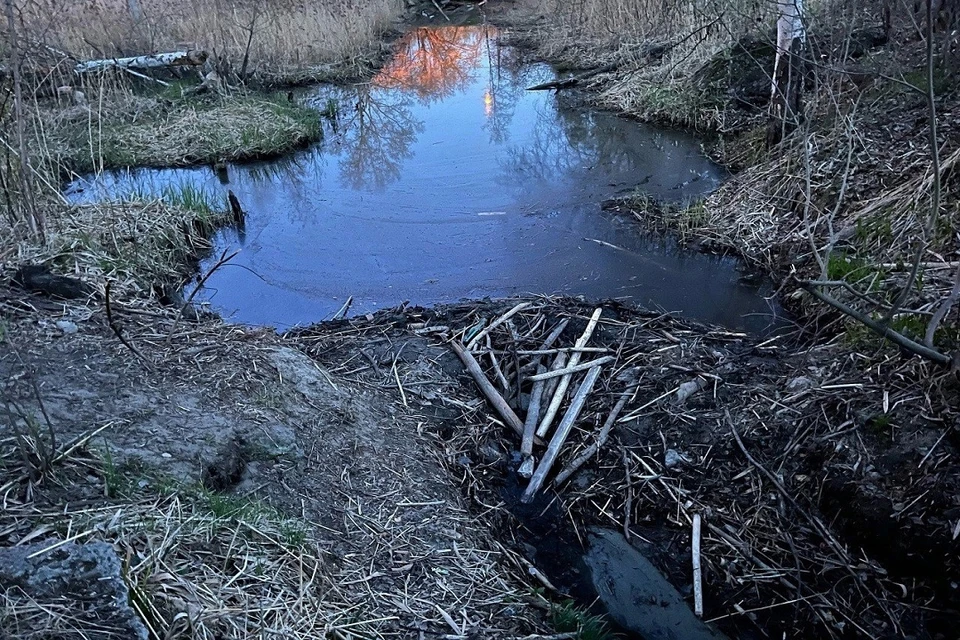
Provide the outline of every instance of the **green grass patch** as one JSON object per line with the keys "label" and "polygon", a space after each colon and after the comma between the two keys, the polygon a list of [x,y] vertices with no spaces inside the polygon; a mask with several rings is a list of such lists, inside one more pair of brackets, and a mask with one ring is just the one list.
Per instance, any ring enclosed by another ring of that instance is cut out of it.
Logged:
{"label": "green grass patch", "polygon": [[286,517],[273,507],[258,500],[247,497],[212,492],[201,488],[196,490],[199,498],[209,511],[216,519],[231,522],[244,522],[254,525],[261,521],[266,521],[271,523],[281,542],[289,547],[300,547],[306,542],[308,532],[304,523]]}
{"label": "green grass patch", "polygon": [[709,225],[710,219],[710,214],[703,200],[695,200],[686,204],[663,203],[638,190],[636,193],[624,199],[624,203],[633,211],[637,218],[656,228],[670,230],[678,233],[681,240],[686,240],[690,236]]}
{"label": "green grass patch", "polygon": [[608,622],[601,616],[592,614],[578,607],[571,601],[566,601],[560,604],[552,604],[550,612],[551,621],[556,631],[560,633],[576,633],[577,640],[613,640],[616,636],[609,628]]}
{"label": "green grass patch", "polygon": [[[934,67],[933,74],[933,86],[935,95],[942,95],[954,89],[957,81],[948,71],[944,66]],[[929,85],[927,68],[923,67],[903,74],[903,80],[923,92],[927,92]]]}
{"label": "green grass patch", "polygon": [[190,184],[165,185],[161,192],[161,198],[169,205],[197,214],[198,218],[204,221],[212,220],[216,213],[224,209],[223,205],[216,196],[205,190]]}
{"label": "green grass patch", "polygon": [[829,280],[840,281],[845,281],[851,284],[859,283],[869,280],[870,284],[866,291],[875,291],[876,283],[882,280],[883,270],[876,264],[851,251],[836,250],[830,254],[827,263],[827,276]]}

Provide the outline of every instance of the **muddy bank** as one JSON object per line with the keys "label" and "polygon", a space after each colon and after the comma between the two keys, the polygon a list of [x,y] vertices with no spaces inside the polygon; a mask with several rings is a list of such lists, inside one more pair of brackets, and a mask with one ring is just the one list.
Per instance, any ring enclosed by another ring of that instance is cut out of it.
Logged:
{"label": "muddy bank", "polygon": [[[633,368],[638,380],[607,443],[571,480],[554,487],[553,475],[529,507],[518,502],[526,481],[517,476],[519,439],[483,399],[448,343],[500,317],[520,301],[473,303],[432,309],[402,308],[282,335],[213,323],[175,325],[173,312],[116,311],[126,337],[150,363],[138,362],[108,327],[102,307],[56,303],[4,289],[4,396],[44,424],[36,390],[62,444],[99,428],[94,439],[31,480],[8,429],[4,443],[5,486],[11,499],[3,530],[8,545],[63,517],[63,503],[88,505],[65,521],[141,555],[157,548],[156,561],[138,567],[146,573],[181,565],[213,570],[193,560],[252,526],[267,537],[244,541],[289,577],[290,559],[310,563],[325,589],[323,628],[363,630],[370,637],[410,637],[416,629],[450,629],[436,608],[407,598],[424,592],[446,612],[462,610],[480,634],[515,638],[542,628],[549,605],[570,595],[591,603],[588,574],[576,567],[591,525],[621,530],[691,604],[691,516],[703,518],[704,616],[732,637],[746,637],[755,630],[799,629],[805,637],[948,636],[956,598],[957,454],[955,397],[947,378],[931,388],[929,372],[890,359],[864,376],[861,361],[837,345],[803,349],[777,339],[767,341],[606,303],[590,346],[611,360],[595,387],[557,464],[559,469],[589,445],[628,383],[615,373]],[[519,352],[539,349],[545,333],[567,318],[559,344],[574,344],[595,307],[559,298],[527,300],[529,306],[488,334],[504,375],[512,381]],[[170,597],[200,577],[190,572],[134,584],[157,599],[150,623],[174,625],[178,611],[200,625],[229,634],[240,618],[200,615],[209,604],[202,595]],[[283,598],[292,584],[284,577],[268,595],[254,591],[250,566],[211,576],[254,616],[266,598]],[[132,523],[147,511],[160,514],[165,526],[187,526],[180,518],[203,524],[171,548]],[[498,379],[484,346],[477,354],[490,380]],[[529,386],[510,401],[522,417]],[[120,508],[122,526],[101,529]]]}
{"label": "muddy bank", "polygon": [[[5,498],[0,537],[4,546],[26,542],[40,534],[106,541],[126,558],[124,577],[140,619],[156,634],[246,638],[252,633],[282,633],[289,637],[416,637],[427,632],[514,638],[549,630],[549,602],[534,593],[444,470],[437,425],[419,417],[393,394],[330,371],[272,332],[239,329],[216,322],[176,324],[174,313],[159,309],[127,311],[123,300],[114,299],[115,320],[145,360],[138,359],[112,334],[101,306],[57,303],[3,288],[0,293],[5,328],[0,356],[2,394],[8,414],[0,435],[2,485]],[[42,624],[46,600],[32,602],[9,592],[2,625]]]}

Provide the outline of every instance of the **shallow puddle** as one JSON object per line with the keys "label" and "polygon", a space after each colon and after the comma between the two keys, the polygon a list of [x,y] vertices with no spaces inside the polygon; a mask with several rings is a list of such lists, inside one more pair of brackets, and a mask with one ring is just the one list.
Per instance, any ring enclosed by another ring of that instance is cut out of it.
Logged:
{"label": "shallow puddle", "polygon": [[723,171],[705,157],[697,140],[683,133],[664,131],[569,104],[562,94],[525,91],[526,87],[554,77],[549,66],[524,64],[514,49],[500,46],[495,29],[484,26],[418,27],[403,38],[392,61],[369,83],[345,88],[323,87],[297,96],[337,115],[327,122],[325,142],[277,161],[232,166],[218,177],[211,168],[117,172],[71,184],[67,195],[82,201],[131,193],[159,193],[170,185],[190,184],[223,198],[230,188],[249,213],[244,234],[227,228],[216,235],[217,250],[240,249],[238,256],[208,279],[205,296],[215,309],[235,321],[282,328],[328,319],[352,296],[351,315],[408,302],[425,305],[471,298],[529,293],[582,295],[596,299],[614,297],[734,328],[760,331],[771,324],[772,307],[755,285],[744,284],[737,262],[679,249],[671,242],[642,236],[635,225],[600,210],[602,200],[638,187],[658,199],[681,200],[707,194],[724,178]]}

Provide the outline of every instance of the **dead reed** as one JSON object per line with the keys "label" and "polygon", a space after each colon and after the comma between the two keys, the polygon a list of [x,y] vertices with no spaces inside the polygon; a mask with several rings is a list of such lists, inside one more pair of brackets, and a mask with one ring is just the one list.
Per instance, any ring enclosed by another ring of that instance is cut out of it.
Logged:
{"label": "dead reed", "polygon": [[268,2],[211,0],[90,0],[74,3],[53,2],[49,0],[28,0],[23,2],[26,30],[43,36],[46,45],[80,59],[126,56],[189,48],[206,50],[217,57],[219,63],[236,72],[244,68],[248,74],[273,82],[282,82],[287,76],[302,77],[306,71],[329,63],[365,57],[378,50],[382,32],[391,28],[403,9],[403,3],[398,0],[308,2],[301,0],[272,0]]}

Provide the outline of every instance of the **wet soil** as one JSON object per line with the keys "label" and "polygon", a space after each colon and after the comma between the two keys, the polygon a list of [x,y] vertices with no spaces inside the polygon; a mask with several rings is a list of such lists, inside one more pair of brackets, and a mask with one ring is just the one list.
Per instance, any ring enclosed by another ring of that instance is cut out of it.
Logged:
{"label": "wet soil", "polygon": [[[324,600],[313,637],[347,617],[349,630],[365,637],[407,637],[451,631],[436,607],[468,616],[462,627],[481,637],[519,637],[545,629],[545,602],[526,589],[481,521],[469,517],[466,503],[444,466],[432,421],[420,421],[391,392],[332,373],[271,331],[249,330],[213,322],[181,326],[168,346],[162,337],[173,327],[173,314],[159,310],[146,315],[117,312],[129,338],[152,363],[149,370],[115,339],[100,308],[55,304],[0,287],[6,333],[0,351],[0,397],[39,419],[46,413],[61,444],[101,428],[89,445],[93,459],[78,452],[37,483],[24,483],[8,420],[0,431],[0,465],[7,504],[0,522],[0,544],[14,544],[37,529],[68,530],[94,513],[115,514],[113,524],[95,523],[95,537],[149,556],[140,539],[119,533],[129,526],[123,514],[136,511],[115,486],[130,487],[132,497],[149,505],[172,493],[190,496],[206,480],[207,490],[234,500],[266,503],[306,531],[306,563],[320,562],[316,582],[335,585],[337,593]],[[142,585],[162,614],[160,622],[173,630],[187,611],[180,589],[161,576]],[[192,573],[214,550],[210,542],[195,549],[183,585],[202,580],[214,592],[228,582],[214,564],[202,577]],[[220,626],[214,617],[201,628],[233,637],[230,627],[261,624],[258,609],[252,605]],[[55,324],[68,317],[77,331],[66,333]],[[177,552],[176,544],[153,551],[164,558]],[[51,509],[62,514],[53,522],[41,516]],[[250,598],[261,591],[251,584]]]}

